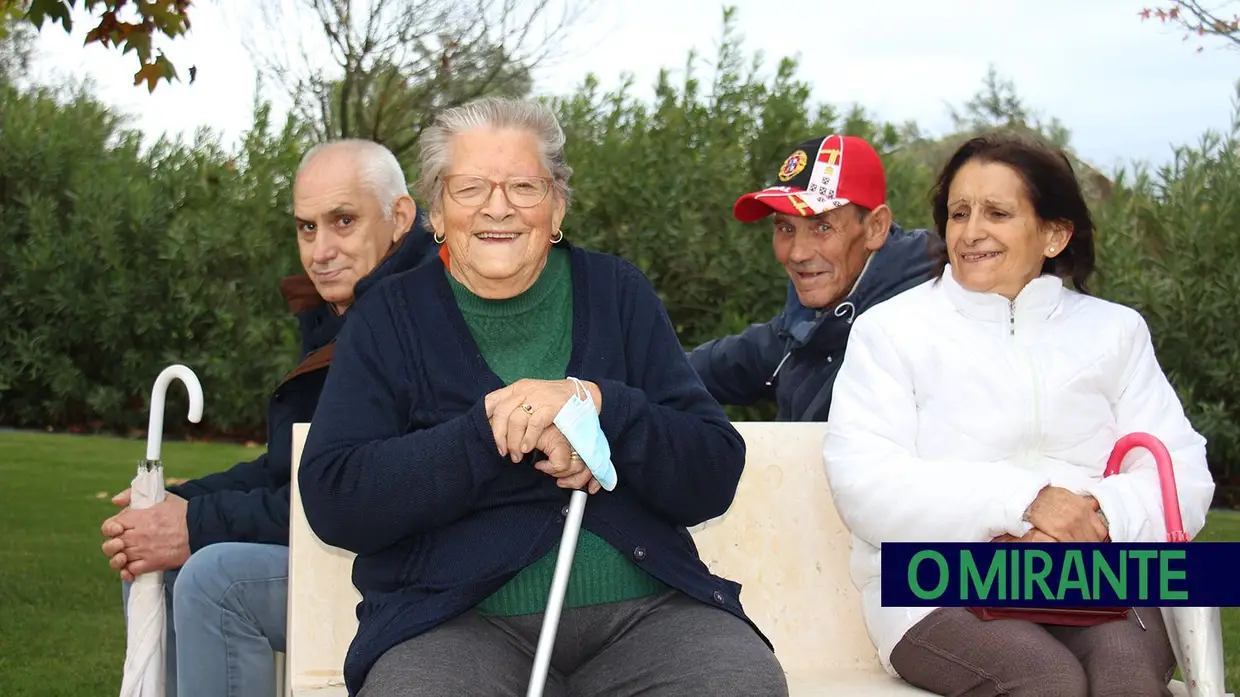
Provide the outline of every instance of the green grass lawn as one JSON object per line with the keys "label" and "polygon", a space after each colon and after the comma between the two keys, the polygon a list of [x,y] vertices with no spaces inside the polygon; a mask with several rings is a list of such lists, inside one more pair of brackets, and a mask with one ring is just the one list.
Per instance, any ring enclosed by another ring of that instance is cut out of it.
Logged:
{"label": "green grass lawn", "polygon": [[[119,580],[100,551],[99,524],[116,510],[107,499],[127,486],[136,464],[144,455],[145,441],[96,437],[0,432],[0,560],[0,655],[0,695],[7,697],[79,697],[113,695],[118,692],[125,644]],[[166,477],[196,477],[254,457],[261,451],[232,445],[168,442],[162,450]],[[1224,608],[1223,623],[1228,659],[1228,687],[1233,691],[1240,687],[1240,608]],[[1221,512],[1213,514],[1200,540],[1240,541],[1240,513]]]}
{"label": "green grass lawn", "polygon": [[[103,520],[117,510],[108,499],[128,486],[138,461],[145,457],[145,441],[95,437],[0,432],[0,561],[0,688],[3,697],[101,697],[118,694],[125,647],[120,581],[100,550],[102,539],[99,529]],[[166,477],[195,477],[254,457],[262,451],[229,445],[189,443],[166,443],[162,452]]]}

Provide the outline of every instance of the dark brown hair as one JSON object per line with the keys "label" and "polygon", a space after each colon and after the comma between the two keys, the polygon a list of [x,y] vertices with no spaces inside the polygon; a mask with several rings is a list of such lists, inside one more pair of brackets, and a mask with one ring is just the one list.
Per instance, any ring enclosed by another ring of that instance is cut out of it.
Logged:
{"label": "dark brown hair", "polygon": [[1009,133],[993,133],[972,138],[957,150],[942,169],[932,193],[933,216],[937,233],[943,243],[935,268],[934,277],[941,277],[947,262],[946,232],[949,189],[956,174],[964,165],[972,161],[1003,164],[1013,168],[1023,181],[1026,195],[1040,221],[1071,224],[1072,232],[1069,242],[1060,254],[1044,261],[1042,272],[1070,280],[1078,291],[1087,293],[1087,280],[1095,273],[1094,226],[1089,209],[1070,162],[1063,151],[1032,139]]}

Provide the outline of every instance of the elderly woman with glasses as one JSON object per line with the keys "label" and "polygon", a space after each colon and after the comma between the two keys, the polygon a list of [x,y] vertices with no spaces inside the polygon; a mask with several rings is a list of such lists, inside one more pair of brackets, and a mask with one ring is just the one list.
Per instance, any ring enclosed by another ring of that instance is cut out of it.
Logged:
{"label": "elderly woman with glasses", "polygon": [[[786,680],[769,644],[740,607],[738,584],[711,574],[699,557],[686,528],[722,514],[732,501],[745,460],[745,443],[693,373],[655,290],[639,270],[621,259],[571,246],[560,228],[571,198],[562,131],[553,113],[537,102],[484,99],[442,113],[421,138],[420,184],[443,260],[381,282],[352,312],[341,334],[305,449],[298,482],[309,524],[326,543],[356,552],[353,580],[362,594],[358,632],[346,657],[345,678],[350,695],[523,695],[529,678],[571,490],[590,492],[547,682],[547,695],[787,695]],[[559,413],[572,413],[602,431],[618,481],[604,491],[560,428]]]}

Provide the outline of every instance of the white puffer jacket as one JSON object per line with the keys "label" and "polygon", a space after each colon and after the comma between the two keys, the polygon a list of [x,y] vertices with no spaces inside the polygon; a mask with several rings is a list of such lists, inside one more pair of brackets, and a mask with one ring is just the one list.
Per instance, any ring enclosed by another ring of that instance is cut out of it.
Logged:
{"label": "white puffer jacket", "polygon": [[1118,475],[1101,478],[1113,445],[1125,433],[1144,430],[1163,440],[1173,457],[1185,530],[1191,538],[1202,529],[1215,486],[1206,464],[1205,441],[1188,422],[1176,394],[1157,363],[1146,323],[1135,310],[1070,290],[1055,276],[1036,278],[1011,302],[999,295],[970,292],[955,281],[948,266],[941,280],[927,282],[865,312],[856,318],[836,383],[824,445],[826,471],[838,511],[853,534],[852,576],[862,595],[864,617],[885,668],[894,676],[889,654],[906,632],[934,609],[880,606],[880,547],[883,542],[982,542],[1004,533],[1022,537],[1031,527],[1021,518],[1042,487],[1052,485],[1095,496],[1109,522],[1113,541],[1166,541],[1159,480],[1153,458],[1143,448],[1130,451]]}

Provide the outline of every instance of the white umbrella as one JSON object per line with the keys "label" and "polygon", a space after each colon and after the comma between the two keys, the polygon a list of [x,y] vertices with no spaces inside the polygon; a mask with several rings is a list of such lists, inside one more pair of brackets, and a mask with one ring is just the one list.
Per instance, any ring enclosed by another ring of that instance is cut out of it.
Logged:
{"label": "white umbrella", "polygon": [[[127,645],[120,697],[165,697],[165,664],[166,614],[162,570],[139,575],[131,585],[127,610]],[[196,423],[201,419],[204,403],[202,388],[195,374],[185,365],[173,365],[164,369],[157,378],[152,389],[145,461],[139,463],[136,476],[132,479],[130,509],[145,509],[163,501],[165,495],[161,448],[164,408],[168,386],[176,378],[185,384],[189,397],[189,421]]]}
{"label": "white umbrella", "polygon": [[[1167,607],[1160,609],[1175,656],[1190,697],[1230,697],[1223,686],[1225,677],[1220,613],[1218,608],[1200,607]],[[1118,473],[1124,456],[1133,448],[1145,448],[1153,455],[1159,474],[1168,542],[1177,543],[1189,541],[1183,526],[1171,456],[1165,445],[1156,437],[1147,433],[1136,432],[1123,436],[1114,447],[1104,472],[1104,477]]]}

